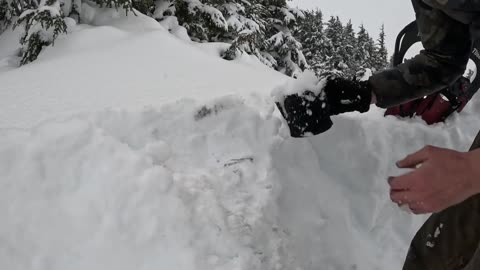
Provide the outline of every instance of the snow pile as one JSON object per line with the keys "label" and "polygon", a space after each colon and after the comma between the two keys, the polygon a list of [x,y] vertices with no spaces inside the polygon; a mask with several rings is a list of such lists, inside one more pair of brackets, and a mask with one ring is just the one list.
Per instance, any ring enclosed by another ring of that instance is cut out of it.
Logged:
{"label": "snow pile", "polygon": [[283,102],[284,97],[290,95],[296,94],[301,95],[307,91],[311,92],[316,96],[320,95],[324,87],[326,82],[326,78],[320,80],[313,71],[307,70],[299,76],[297,80],[288,81],[288,82],[275,88],[272,93],[275,100],[279,102]]}
{"label": "snow pile", "polygon": [[[171,36],[162,28],[140,18],[137,25],[125,23],[125,18],[116,18],[110,25],[94,28],[78,25],[68,38],[59,38],[35,63],[13,70],[4,60],[0,80],[0,127],[0,269],[62,269],[118,269],[253,270],[257,269],[294,270],[324,269],[329,270],[400,270],[410,241],[425,217],[416,217],[403,212],[389,201],[387,177],[401,173],[394,165],[395,161],[427,144],[466,150],[478,129],[479,100],[475,100],[458,116],[447,123],[429,127],[418,120],[400,121],[392,117],[383,118],[381,110],[374,108],[367,115],[355,113],[333,117],[334,126],[326,133],[307,139],[291,139],[270,95],[270,90],[288,79],[263,67],[240,61],[226,62],[211,55],[215,48],[200,48]],[[8,52],[2,51],[0,56],[11,57]],[[131,31],[140,26],[144,32]],[[49,74],[56,74],[54,84]],[[154,55],[143,55],[154,50]]]}
{"label": "snow pile", "polygon": [[[46,123],[29,130],[3,130],[0,134],[0,213],[4,219],[0,225],[0,269],[320,269],[400,269],[409,241],[423,220],[402,212],[389,202],[386,176],[400,173],[393,168],[394,161],[428,143],[465,148],[473,135],[473,128],[457,118],[452,125],[430,128],[419,122],[410,123],[382,117],[374,112],[364,118],[354,115],[337,117],[332,130],[310,139],[292,139],[287,136],[288,131],[273,110],[273,104],[257,96],[243,98],[231,96],[219,99],[206,105],[185,99],[158,109],[146,109],[140,112],[108,111],[82,115]],[[475,116],[467,114],[466,118],[471,121]]]}
{"label": "snow pile", "polygon": [[158,110],[146,110],[140,113],[106,111],[95,115],[74,117],[60,122],[47,123],[29,131],[6,131],[0,137],[1,186],[0,211],[3,221],[0,225],[0,269],[159,269],[279,269],[285,262],[282,233],[276,226],[276,192],[278,188],[271,167],[270,149],[275,142],[274,136],[280,125],[280,120],[264,116],[238,99],[225,98],[210,106],[199,107],[192,101],[181,101]]}

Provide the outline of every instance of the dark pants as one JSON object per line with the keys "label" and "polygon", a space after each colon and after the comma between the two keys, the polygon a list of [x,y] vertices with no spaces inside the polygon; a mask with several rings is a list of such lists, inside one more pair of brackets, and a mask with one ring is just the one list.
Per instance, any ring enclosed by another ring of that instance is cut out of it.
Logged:
{"label": "dark pants", "polygon": [[[459,204],[451,207],[439,213],[433,214],[426,222],[417,233],[412,242],[404,265],[403,270],[480,270],[480,193]],[[470,150],[480,148],[480,132],[479,132]]]}

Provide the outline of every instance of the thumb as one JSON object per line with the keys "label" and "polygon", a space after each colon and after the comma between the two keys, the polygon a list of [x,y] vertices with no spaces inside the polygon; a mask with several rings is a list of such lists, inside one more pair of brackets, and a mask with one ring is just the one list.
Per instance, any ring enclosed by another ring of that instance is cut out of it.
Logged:
{"label": "thumb", "polygon": [[396,163],[397,167],[402,168],[414,168],[428,160],[430,157],[435,148],[431,146],[425,146],[425,147],[418,151],[414,153],[409,155],[405,158],[401,160]]}

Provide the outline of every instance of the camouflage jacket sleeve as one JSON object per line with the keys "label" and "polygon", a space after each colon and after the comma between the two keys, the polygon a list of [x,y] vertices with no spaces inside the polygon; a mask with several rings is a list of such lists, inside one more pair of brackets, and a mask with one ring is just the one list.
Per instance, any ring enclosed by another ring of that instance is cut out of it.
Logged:
{"label": "camouflage jacket sleeve", "polygon": [[463,75],[472,47],[472,41],[469,25],[456,20],[447,15],[438,7],[434,8],[419,0],[412,0],[416,15],[416,19],[424,49],[415,57],[396,67],[374,74],[369,81],[377,100],[377,106],[385,108],[394,106],[438,91],[450,85]]}

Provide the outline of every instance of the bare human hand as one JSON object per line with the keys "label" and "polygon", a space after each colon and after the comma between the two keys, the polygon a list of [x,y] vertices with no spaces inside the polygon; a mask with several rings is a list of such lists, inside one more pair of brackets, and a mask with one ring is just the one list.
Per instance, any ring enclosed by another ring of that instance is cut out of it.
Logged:
{"label": "bare human hand", "polygon": [[400,168],[410,168],[414,170],[398,177],[390,177],[389,179],[391,200],[399,205],[408,205],[414,214],[422,214],[442,211],[442,210],[459,203],[480,192],[480,150],[469,152],[458,152],[453,150],[429,146],[427,146],[419,151],[408,156],[396,164]]}

